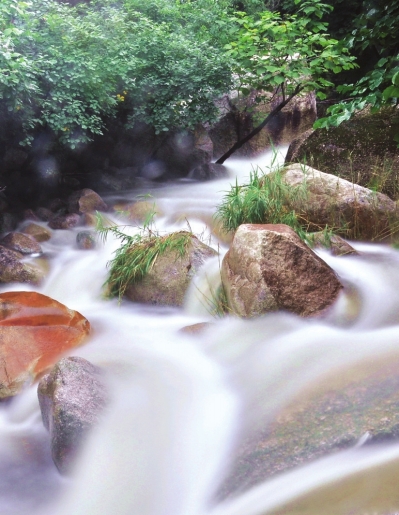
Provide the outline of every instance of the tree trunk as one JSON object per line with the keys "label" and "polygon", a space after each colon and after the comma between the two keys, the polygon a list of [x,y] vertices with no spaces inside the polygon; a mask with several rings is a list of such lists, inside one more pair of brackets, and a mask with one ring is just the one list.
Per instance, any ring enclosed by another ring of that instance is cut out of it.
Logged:
{"label": "tree trunk", "polygon": [[268,124],[270,120],[274,117],[304,88],[300,86],[297,86],[292,94],[275,107],[261,123],[246,136],[238,141],[223,155],[216,161],[216,164],[223,164],[234,152],[240,148],[257,134]]}

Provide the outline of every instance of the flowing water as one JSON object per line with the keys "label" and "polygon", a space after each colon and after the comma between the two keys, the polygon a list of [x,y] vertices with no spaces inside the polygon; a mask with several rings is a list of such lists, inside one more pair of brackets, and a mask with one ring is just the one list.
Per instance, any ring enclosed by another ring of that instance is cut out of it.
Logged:
{"label": "flowing water", "polygon": [[[182,515],[351,514],[392,513],[399,508],[399,444],[357,446],[275,476],[221,502],[219,489],[230,472],[242,443],[272,423],[284,407],[324,388],[343,388],[355,377],[367,378],[387,366],[395,368],[399,361],[399,252],[383,245],[359,244],[360,257],[335,258],[322,251],[322,257],[334,268],[347,288],[326,320],[304,320],[281,312],[250,321],[211,318],[207,301],[217,286],[219,259],[207,263],[189,293],[184,310],[102,300],[101,288],[106,276],[106,264],[119,243],[111,239],[92,251],[80,251],[75,247],[76,231],[60,231],[43,246],[51,265],[51,273],[40,291],[81,312],[92,324],[92,334],[86,345],[72,352],[106,368],[113,400],[104,421],[93,433],[82,452],[72,477],[60,477],[51,461],[48,435],[42,426],[35,386],[0,406],[0,514],[5,515],[45,514],[66,515]],[[251,169],[247,161],[231,161],[229,178],[199,184],[188,180],[160,186],[144,185],[141,192],[128,192],[114,200],[132,200],[140,193],[151,193],[161,213],[155,221],[159,232],[184,229],[188,226],[223,254],[227,248],[212,238],[207,224],[221,198],[236,176],[242,183]],[[202,321],[214,322],[205,332],[194,336],[179,332],[182,327]],[[272,156],[266,154],[257,160],[265,169]],[[24,290],[26,285],[2,288]]]}

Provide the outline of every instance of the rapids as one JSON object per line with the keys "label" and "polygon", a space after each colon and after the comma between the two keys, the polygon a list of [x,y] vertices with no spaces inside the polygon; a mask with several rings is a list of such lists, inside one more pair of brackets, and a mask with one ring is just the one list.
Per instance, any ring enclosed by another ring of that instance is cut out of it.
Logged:
{"label": "rapids", "polygon": [[[285,405],[332,384],[343,389],[355,374],[365,378],[380,366],[399,364],[399,252],[385,245],[356,244],[360,257],[334,258],[325,251],[320,254],[336,271],[347,288],[326,320],[306,320],[284,313],[271,314],[256,320],[212,319],[207,302],[218,283],[219,259],[206,264],[189,292],[185,309],[158,307],[102,300],[101,287],[106,277],[106,264],[119,243],[111,238],[95,250],[81,251],[75,247],[76,230],[60,231],[42,247],[51,264],[50,276],[39,290],[85,315],[92,323],[92,334],[87,344],[73,352],[107,369],[113,402],[103,424],[94,431],[83,451],[71,478],[60,477],[50,457],[49,437],[42,425],[35,384],[20,395],[0,404],[0,515],[169,515],[382,514],[399,510],[399,443],[356,447],[291,470],[221,501],[217,493],[233,464],[241,443],[273,420]],[[129,200],[150,192],[163,214],[155,220],[160,232],[189,228],[223,253],[227,249],[211,236],[207,223],[231,181],[244,182],[252,166],[248,161],[230,160],[230,178],[201,183],[188,180],[162,185],[144,184],[140,191],[128,192],[106,200]],[[209,320],[214,324],[201,335],[191,336],[178,332],[183,326]],[[272,155],[266,154],[257,161],[266,170]],[[27,290],[26,285],[6,285],[1,290]],[[283,160],[283,148],[278,159]]]}

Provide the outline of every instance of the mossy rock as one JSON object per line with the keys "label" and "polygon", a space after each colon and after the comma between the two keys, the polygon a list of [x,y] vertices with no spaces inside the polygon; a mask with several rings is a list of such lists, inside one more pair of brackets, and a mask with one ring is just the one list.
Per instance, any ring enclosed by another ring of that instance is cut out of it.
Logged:
{"label": "mossy rock", "polygon": [[303,162],[323,172],[336,175],[355,183],[384,193],[395,199],[399,197],[399,152],[394,137],[399,131],[399,114],[397,110],[386,109],[374,114],[366,110],[356,115],[350,120],[343,123],[338,127],[328,129],[311,130],[292,142],[287,153],[286,162]]}
{"label": "mossy rock", "polygon": [[191,280],[207,258],[217,255],[216,251],[203,243],[191,233],[182,232],[178,233],[171,233],[180,237],[186,234],[188,241],[184,253],[180,253],[178,250],[171,248],[158,255],[147,274],[141,279],[130,284],[125,291],[125,296],[129,299],[136,302],[159,305],[179,306],[183,305],[184,297]]}

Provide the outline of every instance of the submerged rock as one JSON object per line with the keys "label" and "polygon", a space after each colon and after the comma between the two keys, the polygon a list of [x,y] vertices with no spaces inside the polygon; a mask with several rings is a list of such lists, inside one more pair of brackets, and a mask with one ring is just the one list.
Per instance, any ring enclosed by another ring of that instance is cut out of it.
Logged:
{"label": "submerged rock", "polygon": [[230,248],[222,262],[221,276],[229,307],[233,313],[243,317],[258,316],[271,311],[286,310],[303,316],[319,315],[335,301],[342,287],[333,270],[308,247],[291,228],[285,225],[269,225],[245,224],[238,228]]}
{"label": "submerged rock", "polygon": [[[125,294],[128,299],[138,302],[153,304],[176,306],[182,306],[186,291],[192,278],[202,265],[207,258],[217,255],[217,252],[210,247],[206,245],[192,234],[183,256],[174,250],[167,250],[158,256],[148,274],[142,279],[127,287]],[[191,233],[181,233],[189,235]]]}
{"label": "submerged rock", "polygon": [[44,376],[41,380],[38,387],[38,396],[44,425],[50,433],[51,441],[51,449],[53,460],[60,472],[65,473],[70,471],[77,453],[89,431],[99,420],[108,400],[107,392],[104,383],[104,375],[103,370],[80,357],[68,357],[61,360],[54,366],[50,373]]}
{"label": "submerged rock", "polygon": [[22,228],[22,232],[32,237],[38,242],[43,242],[47,241],[51,238],[52,234],[50,230],[48,228],[44,227],[43,226],[32,222],[26,225]]}
{"label": "submerged rock", "polygon": [[39,284],[44,277],[43,271],[39,268],[30,263],[26,263],[22,261],[23,255],[20,253],[0,245],[0,283],[11,283],[16,282],[34,284]]}
{"label": "submerged rock", "polygon": [[90,323],[81,314],[46,296],[35,292],[7,292],[0,295],[0,333],[1,337],[0,356],[0,399],[17,394],[26,384],[30,384],[37,376],[52,365],[67,351],[81,344],[90,331]]}
{"label": "submerged rock", "polygon": [[337,235],[326,236],[326,234],[322,231],[319,232],[308,234],[311,248],[324,248],[330,250],[331,253],[336,256],[359,255],[359,253],[347,242],[344,239]]}
{"label": "submerged rock", "polygon": [[390,236],[391,230],[396,227],[399,221],[399,211],[394,201],[384,194],[378,193],[333,175],[299,164],[292,164],[281,172],[283,181],[292,188],[298,188],[290,201],[290,208],[294,209],[308,223],[315,228],[323,228],[327,225],[339,231],[347,237],[357,239],[384,239]]}

